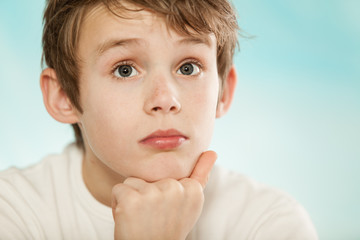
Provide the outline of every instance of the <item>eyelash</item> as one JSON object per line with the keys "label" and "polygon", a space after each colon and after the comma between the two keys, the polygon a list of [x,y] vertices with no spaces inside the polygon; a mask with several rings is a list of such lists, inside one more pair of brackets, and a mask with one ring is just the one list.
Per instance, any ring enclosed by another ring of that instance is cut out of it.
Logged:
{"label": "eyelash", "polygon": [[[114,75],[115,71],[119,68],[118,67],[125,65],[128,65],[132,67],[137,71],[137,67],[136,66],[133,62],[129,61],[123,61],[114,65],[114,66],[111,70],[111,74],[115,79],[119,79],[120,78]],[[202,63],[199,61],[195,59],[187,59],[183,61],[176,70],[176,73],[180,68],[180,67],[184,65],[184,64],[188,64],[188,63],[197,65],[202,73],[203,70],[204,72],[204,67]],[[121,77],[121,79],[126,79],[126,77]],[[194,76],[192,75],[186,76],[189,77]],[[197,74],[198,75],[194,75],[195,76],[199,75]]]}
{"label": "eyelash", "polygon": [[[115,72],[119,67],[124,65],[128,65],[136,69],[137,72],[137,68],[136,66],[133,62],[129,61],[123,61],[121,62],[120,62],[114,65],[114,66],[111,70],[111,75],[116,79],[128,79],[125,77],[119,77],[115,76]],[[132,77],[128,78],[131,79],[131,78]]]}
{"label": "eyelash", "polygon": [[201,72],[202,70],[203,72],[204,68],[203,64],[199,61],[195,59],[187,59],[183,61],[180,65],[177,70],[181,68],[180,67],[184,65],[184,64],[188,64],[188,63],[197,65],[199,68]]}

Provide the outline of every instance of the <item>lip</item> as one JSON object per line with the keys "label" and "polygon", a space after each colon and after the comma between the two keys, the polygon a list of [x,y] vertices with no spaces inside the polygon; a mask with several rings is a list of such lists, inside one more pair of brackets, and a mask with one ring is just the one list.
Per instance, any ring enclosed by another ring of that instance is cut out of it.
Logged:
{"label": "lip", "polygon": [[189,139],[189,138],[182,133],[175,129],[171,129],[167,130],[158,130],[150,134],[150,135],[139,141],[139,143],[148,147],[161,150],[169,150],[174,149],[180,147],[183,143]]}

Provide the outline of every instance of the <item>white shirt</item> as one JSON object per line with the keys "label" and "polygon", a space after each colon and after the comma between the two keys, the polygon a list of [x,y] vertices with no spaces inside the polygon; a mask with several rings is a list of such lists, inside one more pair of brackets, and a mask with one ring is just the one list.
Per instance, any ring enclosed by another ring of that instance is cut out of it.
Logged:
{"label": "white shirt", "polygon": [[[82,151],[72,144],[67,147],[62,154],[49,156],[39,163],[31,167],[21,170],[12,168],[0,173],[0,239],[49,239],[53,240],[60,239],[88,240],[97,239],[113,239],[114,233],[114,224],[111,208],[99,203],[90,193],[82,180]],[[316,232],[306,211],[292,198],[281,192],[266,186],[257,183],[243,176],[215,166],[205,190],[205,201],[202,214],[187,239],[219,240],[226,239],[232,240],[251,239],[302,239],[317,239]]]}

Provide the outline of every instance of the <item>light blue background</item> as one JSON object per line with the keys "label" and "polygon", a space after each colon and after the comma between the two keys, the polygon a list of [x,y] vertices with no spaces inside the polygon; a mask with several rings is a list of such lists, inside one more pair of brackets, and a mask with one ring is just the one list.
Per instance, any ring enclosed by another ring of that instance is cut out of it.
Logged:
{"label": "light blue background", "polygon": [[[253,39],[241,39],[241,51],[235,56],[239,80],[233,105],[228,115],[217,121],[212,148],[219,153],[218,163],[288,192],[307,208],[315,224],[321,239],[360,239],[360,145],[360,13],[360,1],[352,0],[256,1],[235,1],[238,10],[240,26],[249,34],[257,37]],[[39,84],[42,27],[41,20],[44,1],[10,0],[0,2],[0,152],[0,170],[13,165],[23,167],[36,162],[49,153],[60,152],[66,144],[73,139],[71,127],[56,122],[47,113],[43,105]]]}

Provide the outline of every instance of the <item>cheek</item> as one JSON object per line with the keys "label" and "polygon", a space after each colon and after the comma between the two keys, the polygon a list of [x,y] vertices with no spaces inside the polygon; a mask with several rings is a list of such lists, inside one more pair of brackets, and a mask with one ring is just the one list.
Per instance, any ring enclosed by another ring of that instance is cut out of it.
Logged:
{"label": "cheek", "polygon": [[[113,94],[109,91],[98,91],[95,93],[88,94],[89,98],[84,103],[85,106],[81,121],[87,142],[95,154],[100,158],[108,159],[111,155],[113,158],[115,153],[119,151],[122,146],[126,146],[126,142],[132,137],[135,130],[137,117],[134,110],[136,104],[132,101],[125,101],[126,96],[119,94]],[[127,138],[121,137],[122,136],[127,136]],[[130,102],[132,103],[130,107]]]}
{"label": "cheek", "polygon": [[189,120],[194,127],[194,131],[196,138],[196,145],[202,150],[206,150],[210,144],[213,132],[215,120],[217,103],[219,86],[216,79],[212,79],[212,81],[209,81],[201,87],[198,91],[193,93],[193,101],[190,102],[188,106],[191,110],[189,114]]}
{"label": "cheek", "polygon": [[[214,120],[215,118],[217,104],[219,88],[219,83],[218,79],[214,76],[215,77],[210,77],[206,79],[206,82],[201,85],[196,92],[193,93],[193,98],[194,100],[192,104],[195,106],[193,110],[197,111],[199,116],[202,117],[205,122],[208,122],[205,120]],[[194,117],[198,114],[194,113]]]}

